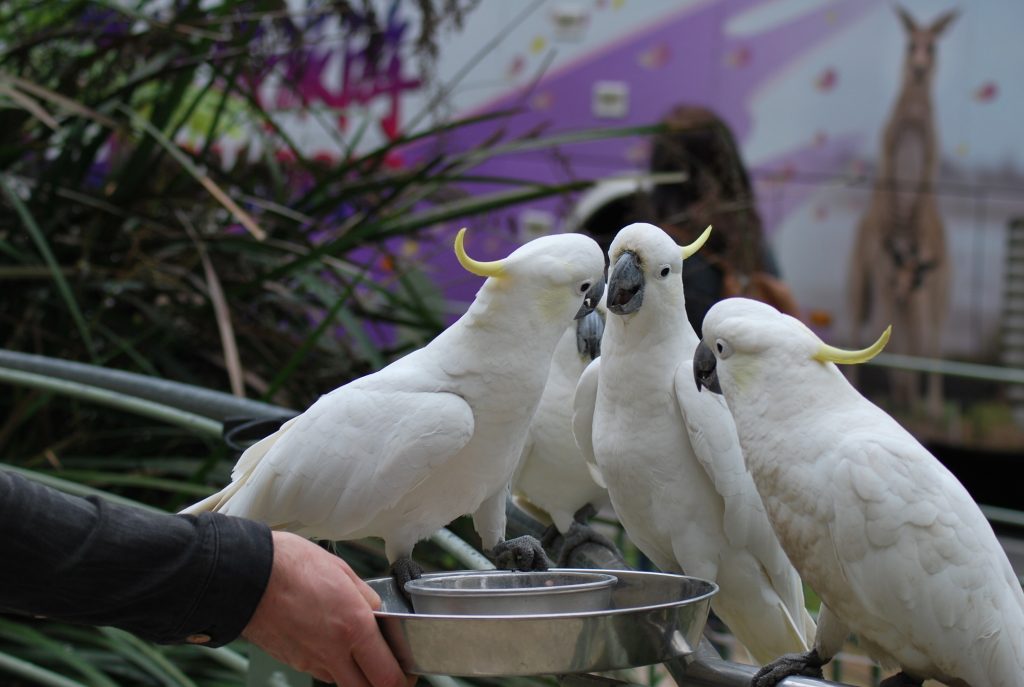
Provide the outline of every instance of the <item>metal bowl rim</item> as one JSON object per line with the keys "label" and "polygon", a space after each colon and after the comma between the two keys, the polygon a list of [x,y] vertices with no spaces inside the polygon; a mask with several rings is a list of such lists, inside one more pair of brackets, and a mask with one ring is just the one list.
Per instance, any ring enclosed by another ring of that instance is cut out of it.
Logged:
{"label": "metal bowl rim", "polygon": [[[703,594],[673,601],[641,606],[600,610],[558,613],[508,614],[503,615],[433,614],[374,610],[374,616],[383,619],[391,618],[402,619],[429,618],[433,620],[462,620],[522,621],[567,618],[584,618],[622,615],[699,603],[715,595],[720,590],[716,583],[706,579],[693,576],[659,572],[645,571],[604,569],[552,568],[551,571],[600,571],[615,575],[622,573],[639,577],[663,577],[675,579],[688,579],[708,585],[709,589]],[[444,571],[424,574],[433,576],[465,574],[465,571]],[[384,582],[393,578],[381,577],[368,580],[366,582]],[[497,570],[480,572],[503,572]]]}
{"label": "metal bowl rim", "polygon": [[[519,597],[548,596],[562,594],[595,591],[614,586],[618,581],[618,577],[610,573],[579,569],[575,570],[552,569],[548,571],[520,571],[516,572],[503,570],[489,571],[478,571],[485,574],[480,575],[475,571],[456,572],[440,575],[425,575],[406,583],[405,588],[408,592],[412,587],[417,595],[424,596],[450,598],[475,598],[483,596],[508,597]],[[421,581],[427,582],[455,577],[475,577],[515,575],[524,576],[540,576],[546,573],[584,575],[589,580],[550,587],[500,588],[474,588],[464,589],[440,588],[416,584]]]}

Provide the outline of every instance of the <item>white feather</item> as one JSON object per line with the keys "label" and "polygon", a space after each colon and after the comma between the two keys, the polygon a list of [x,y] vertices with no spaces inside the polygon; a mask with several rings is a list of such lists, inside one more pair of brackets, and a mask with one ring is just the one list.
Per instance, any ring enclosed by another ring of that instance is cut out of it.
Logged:
{"label": "white feather", "polygon": [[580,351],[577,342],[578,320],[566,329],[556,348],[546,386],[531,424],[523,454],[512,483],[512,495],[542,509],[562,534],[568,532],[576,512],[589,503],[599,510],[609,503],[606,489],[594,480],[573,435],[572,426],[573,398],[579,378],[592,359],[589,353]]}
{"label": "white feather", "polygon": [[[763,304],[743,299],[730,299],[714,305],[704,321],[705,344],[715,352],[720,343],[727,354],[715,353],[718,379],[737,426],[746,459],[779,539],[797,569],[843,626],[848,627],[884,666],[896,666],[912,677],[988,687],[1020,686],[1024,670],[1024,594],[1005,554],[983,514],[960,482],[893,418],[859,394],[833,365],[812,359],[822,342],[805,325]],[[818,651],[830,658],[834,647]]]}
{"label": "white feather", "polygon": [[377,372],[351,382],[327,394],[271,436],[250,447],[239,459],[230,484],[222,492],[183,511],[189,513],[210,510],[251,518],[316,539],[345,540],[374,536],[384,538],[389,561],[411,554],[414,544],[463,514],[471,513],[485,549],[493,548],[505,535],[504,496],[522,449],[529,423],[543,391],[555,345],[584,299],[585,286],[603,280],[604,258],[596,242],[582,235],[570,234],[539,238],[515,250],[504,262],[504,274],[486,280],[466,314],[427,345]]}
{"label": "white feather", "polygon": [[625,250],[635,252],[643,268],[645,285],[640,310],[624,315],[609,313],[599,367],[594,363],[584,375],[577,393],[575,426],[581,447],[589,449],[607,485],[614,509],[632,541],[663,571],[680,571],[717,582],[721,590],[712,600],[712,608],[760,663],[784,653],[808,650],[815,625],[805,608],[801,582],[774,535],[750,475],[746,471],[731,417],[722,400],[696,391],[690,361],[699,339],[686,318],[681,272],[681,250],[664,231],[650,224],[633,224],[618,232],[609,253],[613,264]]}

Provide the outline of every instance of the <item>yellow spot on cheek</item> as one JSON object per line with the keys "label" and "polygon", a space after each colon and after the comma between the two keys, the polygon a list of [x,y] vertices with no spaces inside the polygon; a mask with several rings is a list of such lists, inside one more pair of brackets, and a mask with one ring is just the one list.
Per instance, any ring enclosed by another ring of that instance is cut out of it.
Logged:
{"label": "yellow spot on cheek", "polygon": [[748,359],[733,361],[730,367],[730,373],[732,389],[733,393],[742,394],[749,390],[755,382],[757,376],[756,363]]}
{"label": "yellow spot on cheek", "polygon": [[537,301],[543,318],[547,320],[556,320],[564,318],[565,304],[564,299],[559,297],[559,295],[551,290],[545,290]]}

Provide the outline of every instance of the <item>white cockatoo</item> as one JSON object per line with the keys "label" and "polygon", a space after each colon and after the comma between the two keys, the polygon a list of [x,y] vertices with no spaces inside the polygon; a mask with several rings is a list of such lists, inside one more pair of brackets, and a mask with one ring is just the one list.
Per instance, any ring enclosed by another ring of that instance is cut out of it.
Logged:
{"label": "white cockatoo", "polygon": [[563,540],[555,562],[565,566],[573,548],[585,541],[597,541],[606,546],[612,545],[585,526],[586,517],[609,505],[607,490],[595,481],[572,433],[573,396],[581,374],[588,364],[599,356],[606,315],[603,301],[588,315],[573,322],[564,332],[555,350],[547,383],[531,425],[521,459],[512,482],[512,494],[515,502],[525,510],[543,518],[549,518]]}
{"label": "white cockatoo", "polygon": [[604,293],[604,255],[595,240],[581,234],[543,236],[524,244],[503,260],[479,263],[464,252],[464,228],[457,235],[454,249],[463,268],[486,279],[466,313],[428,344],[378,371],[338,387],[243,453],[234,468],[229,486],[182,512],[193,513],[209,510],[250,518],[315,539],[342,540],[381,537],[399,589],[421,571],[410,557],[415,544],[463,514],[470,514],[485,551],[505,567],[530,568],[547,563],[540,545],[533,537],[504,541],[508,489],[531,419],[543,392],[555,347],[569,322],[590,312]]}
{"label": "white cockatoo", "polygon": [[1024,683],[1024,592],[988,521],[963,485],[905,429],[856,390],[833,363],[859,363],[871,358],[885,346],[889,330],[871,348],[847,352],[827,345],[803,323],[757,301],[733,297],[712,306],[703,323],[703,339],[693,360],[697,385],[723,394],[734,417],[746,460],[780,542],[805,581],[822,598],[818,637],[811,653],[785,657],[760,671],[753,684],[765,687],[792,673],[820,674],[820,666],[832,658],[850,631],[884,667],[901,671],[883,681],[886,686],[920,685],[926,678],[969,687],[1018,687]]}
{"label": "white cockatoo", "polygon": [[602,355],[583,373],[575,395],[574,431],[577,441],[596,466],[595,471],[608,488],[613,508],[631,541],[664,572],[681,572],[718,583],[719,591],[712,599],[712,608],[756,661],[763,663],[783,653],[809,650],[816,626],[805,606],[802,582],[776,539],[750,475],[746,472],[736,432],[728,409],[720,397],[700,393],[693,383],[691,358],[699,340],[686,316],[682,275],[684,260],[705,242],[711,227],[692,245],[680,248],[666,232],[652,224],[634,223],[620,230],[609,247],[611,266],[606,295],[609,314],[602,343]]}

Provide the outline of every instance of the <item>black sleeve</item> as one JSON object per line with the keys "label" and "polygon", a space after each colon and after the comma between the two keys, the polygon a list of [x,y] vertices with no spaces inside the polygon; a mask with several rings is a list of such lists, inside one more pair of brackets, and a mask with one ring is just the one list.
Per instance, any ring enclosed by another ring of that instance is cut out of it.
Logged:
{"label": "black sleeve", "polygon": [[263,523],[211,513],[192,516],[165,514],[119,505],[98,497],[78,498],[0,469],[0,609],[83,624],[115,626],[157,643],[191,642],[218,647],[237,638],[251,617],[268,583],[273,556],[271,532]]}

